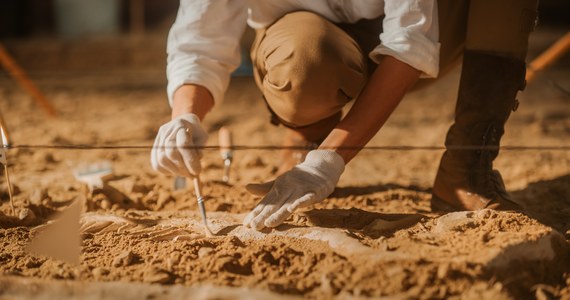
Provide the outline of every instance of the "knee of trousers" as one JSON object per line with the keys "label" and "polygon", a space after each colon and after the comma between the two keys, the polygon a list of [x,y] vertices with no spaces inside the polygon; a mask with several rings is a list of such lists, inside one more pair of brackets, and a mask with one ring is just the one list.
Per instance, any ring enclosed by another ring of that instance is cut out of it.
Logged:
{"label": "knee of trousers", "polygon": [[475,1],[470,1],[466,38],[466,50],[476,51],[514,58],[524,61],[528,50],[528,39],[530,34],[534,29],[538,12],[537,13],[538,0],[479,0]]}
{"label": "knee of trousers", "polygon": [[365,81],[366,74],[365,60],[358,45],[349,35],[327,20],[315,14],[306,12],[297,12],[285,16],[266,30],[265,35],[259,45],[257,56],[263,62],[255,64],[258,70],[258,83],[269,106],[282,122],[291,127],[298,127],[312,124],[338,113],[344,105],[357,96]]}

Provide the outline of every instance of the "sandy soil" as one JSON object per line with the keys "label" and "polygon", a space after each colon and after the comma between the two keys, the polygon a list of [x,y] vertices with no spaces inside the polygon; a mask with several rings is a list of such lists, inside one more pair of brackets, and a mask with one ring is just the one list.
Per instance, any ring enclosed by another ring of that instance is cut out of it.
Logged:
{"label": "sandy soil", "polygon": [[[11,178],[15,188],[16,216],[11,216],[5,180],[0,179],[0,298],[36,297],[51,298],[70,297],[100,299],[108,296],[136,299],[144,297],[249,298],[290,297],[332,298],[386,297],[395,298],[535,298],[539,299],[570,298],[570,152],[558,150],[503,151],[496,162],[514,199],[529,211],[525,214],[488,211],[435,214],[429,210],[430,189],[442,151],[365,151],[349,165],[335,192],[326,201],[294,216],[277,229],[258,232],[240,226],[242,218],[260,200],[246,193],[244,184],[272,179],[278,166],[279,151],[236,151],[230,184],[221,183],[222,161],[217,150],[204,152],[203,192],[208,196],[206,206],[215,237],[204,235],[192,187],[174,192],[172,179],[150,170],[148,149],[104,149],[80,150],[18,147],[8,150]],[[0,106],[16,145],[151,145],[158,127],[169,118],[169,110],[162,85],[163,79],[152,79],[160,64],[154,52],[161,39],[150,39],[151,47],[129,59],[128,73],[118,67],[101,77],[96,66],[119,64],[121,59],[91,63],[92,74],[79,72],[88,66],[54,60],[37,58],[30,49],[54,54],[70,47],[69,60],[85,55],[80,46],[38,42],[14,43],[11,47],[36,73],[39,81],[60,114],[57,119],[47,118],[33,101],[7,78],[0,78]],[[569,95],[550,84],[569,82],[568,60],[534,81],[520,97],[521,105],[508,124],[503,146],[569,146],[570,116]],[[453,114],[458,75],[456,71],[434,84],[410,94],[370,145],[441,146]],[[272,126],[251,78],[235,78],[225,99],[206,120],[211,145],[217,145],[217,129],[227,125],[233,132],[236,145],[279,145],[283,129]],[[47,222],[75,201],[86,199],[80,225],[82,250],[78,266],[26,251],[26,247]],[[111,162],[114,172],[104,187],[90,192],[73,177],[72,169],[102,161]],[[541,51],[557,35],[547,30],[535,36],[533,52]],[[71,76],[44,76],[59,63]],[[130,41],[124,49],[137,48],[141,41]],[[147,57],[151,58],[151,67],[142,66]],[[141,81],[131,79],[139,70]],[[90,46],[109,43],[103,40]]]}

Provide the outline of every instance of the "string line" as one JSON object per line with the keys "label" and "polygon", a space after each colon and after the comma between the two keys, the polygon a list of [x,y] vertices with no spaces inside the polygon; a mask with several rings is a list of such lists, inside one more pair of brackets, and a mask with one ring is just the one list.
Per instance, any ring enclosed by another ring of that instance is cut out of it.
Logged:
{"label": "string line", "polygon": [[[515,145],[499,146],[462,146],[458,145],[440,146],[423,146],[401,145],[387,145],[383,146],[366,146],[362,147],[356,146],[351,146],[337,147],[333,149],[350,150],[392,151],[430,151],[453,150],[474,150],[491,151],[495,150],[518,151],[570,151],[570,145],[566,146],[519,146]],[[7,149],[29,149],[74,150],[118,150],[122,149],[143,150],[150,150],[156,148],[152,145],[104,145],[82,144],[48,145],[50,144],[15,144],[15,145],[2,146]],[[301,146],[286,146],[264,145],[232,145],[228,150],[239,151],[262,150],[268,151],[287,150],[310,150],[314,149],[313,147]],[[207,145],[205,146],[188,146],[186,147],[168,146],[155,147],[157,148],[179,148],[191,150],[217,150],[228,149],[227,147],[222,147],[219,145]],[[320,149],[327,149],[326,147]]]}

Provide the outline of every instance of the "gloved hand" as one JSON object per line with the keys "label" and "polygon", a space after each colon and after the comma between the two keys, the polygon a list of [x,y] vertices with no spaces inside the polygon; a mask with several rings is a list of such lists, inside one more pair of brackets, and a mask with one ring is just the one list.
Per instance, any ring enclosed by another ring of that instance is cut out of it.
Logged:
{"label": "gloved hand", "polygon": [[243,222],[245,226],[249,226],[255,229],[260,230],[266,227],[276,227],[288,218],[296,209],[309,206],[321,201],[332,193],[345,167],[344,159],[335,152],[330,150],[313,150],[308,153],[304,162],[278,177],[273,181],[261,184],[250,184],[245,187],[250,193],[264,197],[260,202],[246,217]]}
{"label": "gloved hand", "polygon": [[168,175],[177,175],[191,178],[197,176],[201,170],[200,160],[203,152],[199,149],[190,149],[186,147],[203,146],[207,139],[207,134],[200,124],[199,118],[194,114],[189,113],[180,116],[161,126],[155,140],[153,148],[151,152],[151,164],[154,169]]}

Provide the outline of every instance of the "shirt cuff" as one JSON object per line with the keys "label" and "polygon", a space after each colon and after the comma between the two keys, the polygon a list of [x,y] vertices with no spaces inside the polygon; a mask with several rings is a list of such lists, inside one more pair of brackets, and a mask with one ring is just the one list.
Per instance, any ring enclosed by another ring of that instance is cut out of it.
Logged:
{"label": "shirt cuff", "polygon": [[223,99],[226,90],[229,84],[229,72],[225,70],[212,71],[213,68],[204,66],[202,61],[200,66],[193,67],[189,70],[178,70],[173,74],[169,74],[167,89],[168,100],[172,108],[174,95],[177,89],[186,84],[193,84],[201,86],[207,89],[212,95],[214,103],[220,103]]}
{"label": "shirt cuff", "polygon": [[382,43],[370,52],[369,56],[374,62],[379,63],[383,56],[388,55],[393,57],[405,63],[422,72],[421,78],[437,78],[439,70],[439,55],[440,43],[429,40],[424,34],[411,32],[406,30],[389,33],[382,33],[380,36]]}

